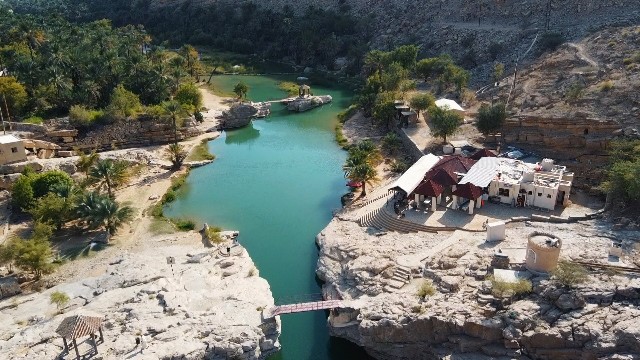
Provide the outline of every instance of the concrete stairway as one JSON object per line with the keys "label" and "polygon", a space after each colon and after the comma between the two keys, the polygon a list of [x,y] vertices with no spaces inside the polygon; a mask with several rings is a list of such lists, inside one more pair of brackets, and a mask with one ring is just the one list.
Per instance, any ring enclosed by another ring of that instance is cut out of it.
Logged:
{"label": "concrete stairway", "polygon": [[409,282],[409,278],[411,275],[411,270],[408,268],[403,266],[397,265],[394,270],[394,273],[391,279],[389,280],[388,285],[392,288],[397,289],[401,288]]}
{"label": "concrete stairway", "polygon": [[[367,213],[359,219],[359,224],[364,227],[373,227],[381,230],[398,232],[403,233],[432,232],[436,232],[441,229],[427,226],[399,219],[385,210],[386,206],[384,206]],[[446,231],[448,229],[442,229]]]}

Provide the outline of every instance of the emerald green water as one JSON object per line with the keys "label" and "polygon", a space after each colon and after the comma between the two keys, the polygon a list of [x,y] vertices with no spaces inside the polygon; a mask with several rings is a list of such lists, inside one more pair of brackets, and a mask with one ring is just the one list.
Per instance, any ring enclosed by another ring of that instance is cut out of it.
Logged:
{"label": "emerald green water", "polygon": [[[208,144],[216,159],[212,164],[192,171],[178,200],[164,212],[171,217],[189,217],[208,224],[241,231],[239,241],[247,248],[262,277],[268,280],[275,298],[317,293],[321,290],[315,276],[317,253],[314,238],[331,219],[333,210],[340,208],[340,197],[346,189],[341,167],[347,155],[335,144],[334,133],[337,113],[348,106],[351,95],[345,91],[312,86],[314,94],[330,94],[334,103],[300,114],[290,113],[281,104],[273,104],[271,115],[265,119],[255,121],[248,127],[223,133],[221,137]],[[346,341],[328,337],[325,311],[282,315],[281,351],[270,359],[302,360],[307,359],[369,359],[362,349]],[[254,101],[277,100],[287,95],[276,87],[278,80],[267,77],[245,76],[219,76],[214,84],[229,92],[240,80],[250,86],[248,97]]]}

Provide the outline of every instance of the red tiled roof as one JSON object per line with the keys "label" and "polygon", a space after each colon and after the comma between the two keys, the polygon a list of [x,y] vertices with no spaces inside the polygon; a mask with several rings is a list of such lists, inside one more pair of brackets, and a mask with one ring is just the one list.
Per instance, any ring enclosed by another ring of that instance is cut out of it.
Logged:
{"label": "red tiled roof", "polygon": [[460,173],[464,174],[477,162],[474,160],[463,156],[457,155],[452,155],[450,156],[445,156],[434,166],[432,170],[442,169],[453,175],[456,173]]}
{"label": "red tiled roof", "polygon": [[56,331],[59,335],[67,339],[74,339],[92,334],[97,332],[101,326],[103,319],[100,317],[76,315],[65,318],[58,327]]}
{"label": "red tiled roof", "polygon": [[426,173],[424,179],[427,180],[433,180],[439,184],[443,186],[451,186],[457,184],[457,176],[453,173],[451,173],[444,169],[435,169],[430,171]]}
{"label": "red tiled roof", "polygon": [[445,187],[432,179],[430,179],[421,183],[414,191],[414,193],[430,197],[436,197],[441,195]]}
{"label": "red tiled roof", "polygon": [[484,157],[495,157],[497,156],[495,152],[493,150],[489,150],[489,149],[484,148],[482,149],[481,149],[471,156],[470,158],[474,160],[479,160]]}
{"label": "red tiled roof", "polygon": [[467,184],[458,185],[456,189],[452,194],[461,197],[472,200],[479,198],[483,193],[482,189],[470,183],[465,183]]}

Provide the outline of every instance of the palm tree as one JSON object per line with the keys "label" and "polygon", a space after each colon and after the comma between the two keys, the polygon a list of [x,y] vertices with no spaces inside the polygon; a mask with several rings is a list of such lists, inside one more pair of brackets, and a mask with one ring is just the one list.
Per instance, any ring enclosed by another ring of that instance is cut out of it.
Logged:
{"label": "palm tree", "polygon": [[347,178],[352,181],[362,183],[362,191],[361,196],[366,196],[366,184],[369,183],[375,182],[378,180],[377,176],[377,172],[375,168],[370,164],[365,162],[361,164],[356,165],[349,169],[345,173]]}
{"label": "palm tree", "polygon": [[99,159],[89,170],[88,174],[89,178],[93,183],[97,183],[99,189],[105,187],[110,198],[114,198],[113,189],[125,183],[128,179],[130,175],[128,170],[129,164],[125,161],[109,159]]}
{"label": "palm tree", "polygon": [[174,100],[166,102],[161,103],[166,113],[171,117],[173,125],[174,139],[174,145],[178,145],[177,130],[177,122],[178,118],[184,111],[183,106],[178,102]]}
{"label": "palm tree", "polygon": [[78,203],[76,211],[79,218],[91,229],[103,228],[106,230],[108,237],[115,233],[119,227],[133,218],[133,207],[121,205],[110,197],[102,195],[96,192],[90,192],[83,195]]}
{"label": "palm tree", "polygon": [[165,152],[168,159],[172,162],[174,170],[179,170],[181,167],[188,154],[184,147],[179,144],[175,143],[169,145]]}
{"label": "palm tree", "polygon": [[83,154],[85,153],[80,154],[79,158],[76,164],[77,168],[82,172],[88,177],[88,173],[91,168],[100,159],[100,155],[94,150],[89,155]]}

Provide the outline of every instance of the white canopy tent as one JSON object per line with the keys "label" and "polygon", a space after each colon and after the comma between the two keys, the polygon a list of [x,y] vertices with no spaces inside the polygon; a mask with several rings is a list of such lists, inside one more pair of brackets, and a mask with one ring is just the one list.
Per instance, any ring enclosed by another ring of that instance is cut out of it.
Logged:
{"label": "white canopy tent", "polygon": [[393,183],[389,190],[399,191],[404,192],[406,197],[407,196],[412,193],[422,181],[426,173],[437,164],[441,157],[431,154],[427,154],[422,157],[414,164],[397,180]]}

